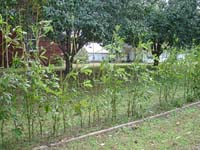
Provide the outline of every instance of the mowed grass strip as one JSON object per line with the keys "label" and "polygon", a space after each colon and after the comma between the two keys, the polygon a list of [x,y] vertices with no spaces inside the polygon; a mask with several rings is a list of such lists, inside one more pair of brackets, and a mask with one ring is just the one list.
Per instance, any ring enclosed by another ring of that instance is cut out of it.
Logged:
{"label": "mowed grass strip", "polygon": [[83,140],[77,141],[72,142],[58,147],[51,148],[49,149],[64,150],[94,150],[191,150],[196,150],[200,149],[200,107],[195,108],[191,108],[178,112],[166,117],[153,120],[146,122],[141,125],[137,127],[131,128],[125,128],[112,132],[105,134],[87,138]]}

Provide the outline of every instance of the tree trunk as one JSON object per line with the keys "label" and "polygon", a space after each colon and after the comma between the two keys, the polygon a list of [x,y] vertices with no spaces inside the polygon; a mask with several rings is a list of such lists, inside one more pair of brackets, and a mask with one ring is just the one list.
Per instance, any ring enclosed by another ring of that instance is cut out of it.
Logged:
{"label": "tree trunk", "polygon": [[159,65],[159,61],[158,58],[159,60],[159,55],[155,55],[153,66],[158,66]]}
{"label": "tree trunk", "polygon": [[69,55],[65,55],[65,69],[64,74],[67,75],[72,69],[72,62]]}
{"label": "tree trunk", "polygon": [[163,52],[161,47],[161,43],[157,42],[154,42],[153,45],[152,55],[154,56],[154,64],[152,65],[157,66],[159,65],[159,58],[162,53]]}
{"label": "tree trunk", "polygon": [[[72,39],[71,37],[72,31],[70,30],[66,30],[65,33],[66,33],[66,37],[64,39],[60,44],[60,47],[64,54],[65,60],[65,69],[64,74],[67,75],[72,69],[72,65],[74,57],[79,50],[81,49],[84,44],[84,42],[83,41],[79,41],[76,39]],[[78,33],[79,35],[79,31],[77,31]]]}

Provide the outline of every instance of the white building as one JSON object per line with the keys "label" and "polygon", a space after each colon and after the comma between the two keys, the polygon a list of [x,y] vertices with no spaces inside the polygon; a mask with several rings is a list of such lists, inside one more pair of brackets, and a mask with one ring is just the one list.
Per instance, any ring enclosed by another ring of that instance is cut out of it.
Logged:
{"label": "white building", "polygon": [[122,49],[122,53],[124,57],[121,59],[122,61],[126,62],[130,62],[134,61],[135,57],[135,49],[130,45],[126,43],[125,43]]}
{"label": "white building", "polygon": [[[143,57],[142,61],[145,63],[153,63],[154,61],[153,55],[152,55],[151,51],[143,51]],[[159,56],[159,62],[163,62],[167,60],[170,54],[169,52],[165,51]]]}
{"label": "white building", "polygon": [[93,42],[89,43],[83,47],[88,53],[88,61],[91,62],[99,62],[104,60],[108,58],[109,56],[109,52],[98,43],[91,43]]}

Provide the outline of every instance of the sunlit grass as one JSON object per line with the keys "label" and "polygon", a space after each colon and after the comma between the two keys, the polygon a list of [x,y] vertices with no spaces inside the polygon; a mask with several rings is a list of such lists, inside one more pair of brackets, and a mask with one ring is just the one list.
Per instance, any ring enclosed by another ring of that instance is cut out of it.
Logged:
{"label": "sunlit grass", "polygon": [[200,108],[191,108],[178,113],[174,113],[169,116],[162,118],[146,122],[140,126],[136,128],[124,128],[114,132],[110,132],[106,134],[88,138],[80,141],[76,141],[68,144],[57,147],[54,149],[61,150],[68,149],[72,150],[76,150],[80,149],[85,150],[103,150],[101,149],[108,150],[112,149],[115,150],[139,150],[144,149],[153,150],[157,149],[162,150],[168,149],[172,150],[179,149],[194,149],[200,147]]}

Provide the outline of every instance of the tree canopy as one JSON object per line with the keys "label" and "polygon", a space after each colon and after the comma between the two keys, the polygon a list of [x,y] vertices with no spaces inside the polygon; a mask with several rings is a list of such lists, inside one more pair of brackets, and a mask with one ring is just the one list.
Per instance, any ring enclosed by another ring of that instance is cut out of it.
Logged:
{"label": "tree canopy", "polygon": [[[168,44],[170,46],[180,47],[182,48],[186,47],[190,47],[194,44],[199,44],[199,39],[200,35],[199,32],[200,26],[199,22],[200,18],[199,3],[197,0],[171,0],[167,1],[163,0],[164,1],[160,0],[149,3],[149,5],[146,10],[147,10],[147,13],[145,17],[145,25],[147,28],[147,32],[149,32],[145,34],[145,40],[149,40],[153,42],[152,51],[153,54],[157,57],[159,57],[162,52],[163,51],[161,46],[164,42]],[[155,65],[159,64],[157,63],[159,62],[155,61]]]}
{"label": "tree canopy", "polygon": [[[136,47],[141,39],[143,42],[152,41],[152,54],[158,57],[162,52],[162,44],[166,42],[169,46],[186,47],[190,47],[195,44],[199,44],[200,40],[200,0],[121,0],[62,0],[18,0],[20,1],[13,0],[1,1],[1,8],[0,12],[4,18],[8,15],[7,20],[14,24],[20,23],[25,30],[29,30],[28,26],[42,20],[51,20],[54,31],[48,36],[58,43],[64,54],[66,62],[66,73],[71,70],[71,64],[75,55],[83,46],[85,44],[89,42],[100,42],[106,44],[110,43],[112,40],[112,34],[116,25],[120,25],[119,36],[123,37],[125,42]],[[155,61],[155,65],[159,64]]]}

